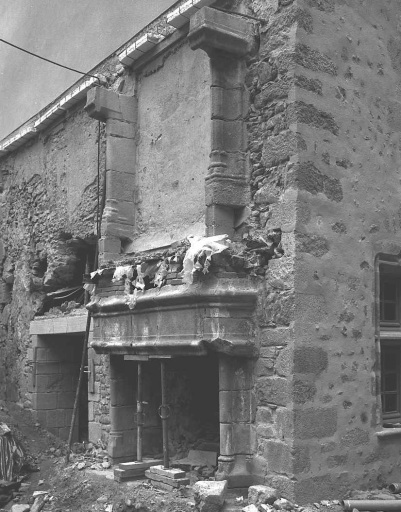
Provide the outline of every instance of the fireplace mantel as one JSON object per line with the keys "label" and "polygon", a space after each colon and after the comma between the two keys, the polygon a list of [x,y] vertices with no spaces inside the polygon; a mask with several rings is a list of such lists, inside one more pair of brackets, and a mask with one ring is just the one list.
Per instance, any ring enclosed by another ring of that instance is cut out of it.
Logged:
{"label": "fireplace mantel", "polygon": [[87,306],[92,314],[94,322],[94,331],[92,347],[99,353],[149,355],[168,355],[175,356],[204,355],[210,350],[236,356],[253,357],[257,356],[253,318],[257,297],[256,289],[248,278],[236,278],[232,279],[212,279],[207,282],[176,286],[168,285],[158,289],[149,289],[139,294],[135,306],[130,310],[126,295],[122,293],[108,296],[95,298]]}

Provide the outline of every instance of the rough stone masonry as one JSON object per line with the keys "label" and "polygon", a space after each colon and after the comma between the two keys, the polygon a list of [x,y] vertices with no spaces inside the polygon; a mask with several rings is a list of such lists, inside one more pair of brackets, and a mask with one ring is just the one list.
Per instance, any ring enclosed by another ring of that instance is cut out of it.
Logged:
{"label": "rough stone masonry", "polygon": [[[99,259],[106,272],[99,279],[92,309],[94,320],[93,343],[88,356],[93,378],[89,383],[89,440],[108,443],[112,458],[118,459],[125,449],[135,458],[134,382],[124,355],[150,356],[149,335],[156,355],[197,358],[216,355],[219,378],[214,382],[218,403],[219,475],[232,485],[266,484],[278,489],[280,494],[298,503],[339,497],[349,488],[373,487],[399,479],[399,429],[383,429],[380,375],[380,346],[377,340],[377,272],[374,265],[379,254],[395,259],[401,253],[399,183],[401,112],[401,23],[398,0],[218,0],[199,10],[179,29],[172,31],[164,15],[146,28],[147,32],[166,27],[167,37],[137,61],[123,68],[114,54],[93,71],[105,75],[108,84],[89,91],[87,113],[82,100],[22,146],[1,156],[0,327],[0,397],[35,409],[33,384],[37,368],[31,331],[50,347],[65,335],[72,316],[86,313],[77,300],[75,307],[45,311],[51,293],[79,286],[83,262],[96,238],[98,197],[105,196]],[[177,248],[188,235],[205,236],[228,233],[232,243],[224,257],[212,259],[208,274],[189,284],[182,283]],[[131,310],[125,296],[134,294],[133,281],[112,283],[113,269],[123,264],[136,268],[141,264],[167,265],[164,286],[148,284]],[[159,431],[154,403],[147,432],[150,446]],[[184,425],[192,421],[189,404],[179,410]],[[100,187],[97,183],[98,148],[100,156]],[[62,323],[47,323],[55,316],[66,320]]]}

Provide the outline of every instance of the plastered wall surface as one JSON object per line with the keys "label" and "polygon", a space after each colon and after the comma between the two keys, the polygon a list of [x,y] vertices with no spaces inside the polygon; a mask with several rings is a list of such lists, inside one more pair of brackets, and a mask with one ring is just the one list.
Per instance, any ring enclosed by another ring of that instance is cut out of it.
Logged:
{"label": "plastered wall surface", "polygon": [[137,93],[138,97],[138,121],[139,129],[137,171],[136,175],[137,193],[137,233],[132,247],[136,250],[141,250],[151,247],[159,247],[184,238],[190,234],[203,236],[205,231],[204,222],[205,199],[204,182],[209,161],[210,143],[210,75],[208,57],[202,52],[193,52],[184,40],[165,54],[157,58],[142,70],[138,77]]}

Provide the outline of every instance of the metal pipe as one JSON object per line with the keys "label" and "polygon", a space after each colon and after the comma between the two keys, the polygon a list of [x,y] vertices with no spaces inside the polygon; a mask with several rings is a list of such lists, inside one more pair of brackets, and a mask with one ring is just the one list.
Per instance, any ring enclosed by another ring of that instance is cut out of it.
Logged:
{"label": "metal pipe", "polygon": [[[69,434],[67,444],[67,449],[65,457],[65,461],[68,463],[69,461],[72,443],[73,432],[75,424],[78,411],[81,391],[83,380],[83,376],[85,368],[85,362],[88,356],[88,342],[90,333],[91,321],[92,316],[90,311],[87,311],[87,317],[86,326],[82,352],[80,368],[74,403],[72,416],[71,421]],[[89,259],[89,253],[86,259],[85,273],[87,274],[90,272]],[[87,304],[89,299],[89,293],[85,289],[85,304]],[[97,251],[95,254],[95,260],[97,257]]]}
{"label": "metal pipe", "polygon": [[391,483],[388,487],[389,491],[392,493],[401,493],[401,483]]}
{"label": "metal pipe", "polygon": [[352,511],[353,509],[357,509],[362,512],[377,511],[381,511],[385,512],[390,511],[401,511],[401,500],[391,499],[393,500],[344,500],[342,503],[345,511]]}
{"label": "metal pipe", "polygon": [[142,363],[138,360],[137,367],[137,461],[142,463],[142,440],[143,418],[142,390]]}
{"label": "metal pipe", "polygon": [[169,408],[167,404],[166,377],[166,365],[165,361],[161,359],[160,361],[161,373],[161,383],[162,403],[159,409],[159,414],[161,418],[162,422],[163,448],[164,468],[169,469],[169,458],[168,435],[168,424]]}

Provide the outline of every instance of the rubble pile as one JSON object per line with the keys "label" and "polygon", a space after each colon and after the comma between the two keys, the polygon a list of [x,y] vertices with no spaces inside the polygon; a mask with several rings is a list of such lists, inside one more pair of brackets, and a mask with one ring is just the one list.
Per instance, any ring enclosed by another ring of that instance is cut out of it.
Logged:
{"label": "rubble pile", "polygon": [[[72,452],[69,456],[69,460],[73,469],[82,470],[87,468],[100,471],[110,469],[111,465],[107,452],[104,446],[100,444],[88,443],[83,442],[81,443],[74,443],[72,446]],[[56,449],[53,447],[48,450],[49,458],[56,457],[60,457],[65,455],[65,450],[60,448]]]}
{"label": "rubble pile", "polygon": [[290,512],[339,512],[344,510],[339,500],[322,500],[321,502],[317,502],[311,505],[303,506],[298,505],[284,498],[278,498],[271,502],[265,502],[257,498],[256,502],[252,502],[252,499],[248,498],[248,502],[249,504],[242,508],[240,512],[279,512],[283,511]]}
{"label": "rubble pile", "polygon": [[[242,504],[241,512],[331,512],[343,512],[346,508],[345,501],[335,500],[325,500],[302,506],[294,503],[282,497],[280,497],[276,489],[261,485],[255,485],[248,488],[248,502],[246,505],[246,499],[242,497],[236,497],[236,504]],[[378,489],[365,491],[357,490],[351,491],[346,497],[347,499],[368,501],[401,500],[401,494],[391,493],[388,488]]]}

